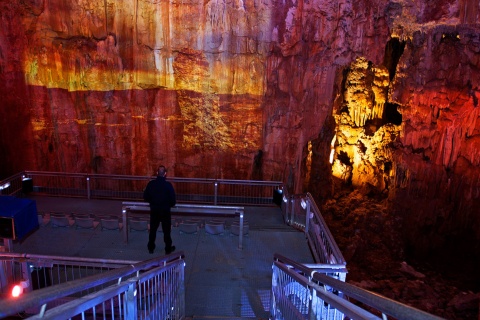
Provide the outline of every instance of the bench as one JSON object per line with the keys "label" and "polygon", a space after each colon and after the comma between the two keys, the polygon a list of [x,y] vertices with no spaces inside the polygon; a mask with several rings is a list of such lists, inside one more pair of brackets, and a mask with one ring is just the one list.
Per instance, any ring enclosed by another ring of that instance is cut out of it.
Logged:
{"label": "bench", "polygon": [[[243,249],[243,239],[244,231],[243,233],[244,207],[231,206],[209,205],[181,204],[177,204],[176,206],[171,208],[171,213],[180,214],[206,216],[224,216],[226,215],[239,216],[239,250]],[[122,202],[122,216],[123,224],[126,225],[130,212],[150,212],[150,207],[148,202]],[[123,234],[125,243],[128,243],[128,228],[123,228]]]}

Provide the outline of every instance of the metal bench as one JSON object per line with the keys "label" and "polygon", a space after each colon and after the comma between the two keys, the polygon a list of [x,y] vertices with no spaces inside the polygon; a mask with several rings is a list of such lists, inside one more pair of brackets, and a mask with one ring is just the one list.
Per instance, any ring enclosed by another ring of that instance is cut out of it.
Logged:
{"label": "metal bench", "polygon": [[[181,214],[192,216],[192,215],[205,216],[239,216],[239,228],[241,231],[239,234],[239,249],[243,249],[243,229],[244,207],[230,206],[208,205],[178,204],[171,209],[172,214],[183,215]],[[122,202],[122,221],[126,225],[130,212],[149,212],[150,208],[149,204],[145,202]],[[128,228],[124,228],[123,232],[124,240],[128,244]],[[218,232],[218,226],[212,226],[208,230],[212,232]],[[183,223],[186,229],[185,221]],[[182,223],[178,225],[181,227]]]}

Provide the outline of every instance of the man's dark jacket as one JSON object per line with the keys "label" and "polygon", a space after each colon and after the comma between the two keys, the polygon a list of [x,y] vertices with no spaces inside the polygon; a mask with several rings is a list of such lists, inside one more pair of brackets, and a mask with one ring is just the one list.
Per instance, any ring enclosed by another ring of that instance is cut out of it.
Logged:
{"label": "man's dark jacket", "polygon": [[156,180],[151,180],[147,185],[144,191],[144,200],[150,203],[150,207],[152,211],[170,212],[170,208],[176,205],[176,197],[174,189],[170,182],[166,181],[165,177],[157,176]]}

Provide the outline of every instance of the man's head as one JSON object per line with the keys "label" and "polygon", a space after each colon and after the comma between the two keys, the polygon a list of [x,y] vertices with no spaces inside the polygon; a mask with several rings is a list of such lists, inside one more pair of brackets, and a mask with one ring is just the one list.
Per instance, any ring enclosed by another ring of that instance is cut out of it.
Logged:
{"label": "man's head", "polygon": [[167,172],[166,167],[162,165],[161,164],[158,168],[157,172],[157,176],[164,177],[166,176]]}

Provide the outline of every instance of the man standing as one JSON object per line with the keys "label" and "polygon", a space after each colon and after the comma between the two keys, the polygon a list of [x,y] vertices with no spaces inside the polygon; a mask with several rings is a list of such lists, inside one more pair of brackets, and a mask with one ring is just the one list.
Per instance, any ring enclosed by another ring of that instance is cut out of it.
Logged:
{"label": "man standing", "polygon": [[165,249],[166,254],[170,254],[175,250],[175,246],[172,246],[171,231],[171,207],[176,206],[176,197],[174,189],[171,183],[166,180],[167,171],[164,165],[159,165],[157,172],[157,176],[155,180],[151,180],[147,185],[144,191],[144,200],[150,204],[150,228],[148,245],[147,246],[150,254],[153,254],[155,248],[156,232],[161,222],[162,225],[162,230],[164,235]]}

